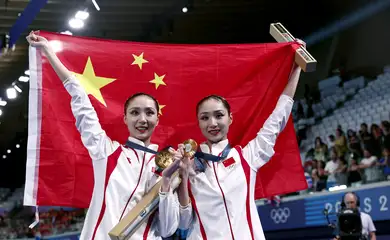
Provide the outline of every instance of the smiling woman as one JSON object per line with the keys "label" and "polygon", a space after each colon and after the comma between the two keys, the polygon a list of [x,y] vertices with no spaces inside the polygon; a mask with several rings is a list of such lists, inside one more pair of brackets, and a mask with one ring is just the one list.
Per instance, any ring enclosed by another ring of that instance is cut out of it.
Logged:
{"label": "smiling woman", "polygon": [[[158,177],[154,174],[155,162],[150,160],[155,156],[144,151],[145,147],[157,152],[158,146],[150,143],[153,132],[158,123],[159,105],[153,96],[143,93],[134,94],[124,103],[124,122],[127,126],[130,134],[128,142],[124,145],[110,139],[100,125],[97,114],[88,97],[88,90],[80,76],[72,73],[64,66],[56,55],[55,51],[46,39],[31,32],[27,39],[31,47],[39,48],[45,55],[71,97],[71,108],[76,121],[76,126],[80,134],[83,143],[93,161],[95,183],[92,198],[80,239],[106,239],[108,233],[131,209],[156,182]],[[155,216],[151,216],[151,222],[147,219],[133,235],[134,239],[141,239],[145,235],[149,239],[161,239],[161,232],[174,233],[169,230],[160,230],[158,221],[152,221]],[[103,77],[96,77],[94,72],[90,71],[93,77],[103,80]]]}
{"label": "smiling woman", "polygon": [[125,106],[124,117],[124,121],[127,126],[131,136],[145,142],[147,146],[150,142],[150,139],[153,132],[158,123],[158,118],[159,106],[157,100],[152,96],[148,94],[144,93],[137,93],[132,96],[126,101]]}
{"label": "smiling woman", "polygon": [[232,116],[229,103],[223,97],[215,95],[211,95],[204,98],[197,104],[197,113],[199,122],[199,126],[201,130],[203,135],[207,138],[210,144],[219,142],[226,139],[229,128],[233,121],[233,116]]}
{"label": "smiling woman", "polygon": [[[265,239],[264,234],[255,203],[254,193],[257,171],[271,159],[275,152],[274,148],[277,138],[284,129],[292,109],[293,99],[299,79],[301,68],[294,63],[291,69],[289,80],[282,93],[274,109],[254,138],[244,147],[239,146],[231,147],[228,138],[229,128],[233,121],[230,105],[223,97],[216,95],[209,96],[198,102],[196,109],[199,127],[206,141],[199,146],[203,153],[216,155],[222,157],[217,161],[201,159],[204,167],[190,176],[190,172],[194,165],[188,157],[183,157],[181,166],[182,178],[178,191],[179,205],[172,201],[165,201],[165,211],[160,214],[160,220],[162,224],[174,226],[180,229],[188,229],[189,233],[188,239]],[[162,199],[174,196],[164,181],[160,195]],[[183,147],[179,146],[179,151]]]}

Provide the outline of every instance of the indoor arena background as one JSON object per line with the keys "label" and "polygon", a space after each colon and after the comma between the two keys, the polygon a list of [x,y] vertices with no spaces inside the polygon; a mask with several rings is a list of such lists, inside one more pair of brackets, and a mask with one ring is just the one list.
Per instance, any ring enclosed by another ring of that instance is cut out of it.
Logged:
{"label": "indoor arena background", "polygon": [[[312,73],[302,73],[295,100],[293,115],[302,161],[309,187],[304,191],[257,201],[259,214],[267,239],[332,239],[332,231],[322,210],[328,209],[330,223],[334,222],[344,192],[352,190],[360,196],[360,209],[371,216],[377,229],[377,239],[390,239],[390,161],[383,163],[390,148],[390,0],[320,0],[316,1],[302,0],[292,1],[240,0],[99,0],[94,1],[68,0],[0,0],[0,212],[0,239],[78,239],[85,215],[86,209],[70,209],[57,206],[40,209],[40,224],[32,230],[28,227],[34,220],[35,209],[23,206],[28,118],[28,93],[29,81],[28,62],[28,45],[24,37],[32,30],[43,30],[75,35],[132,41],[175,43],[256,43],[275,42],[268,32],[270,23],[281,22],[294,36],[304,40],[308,50],[318,61],[317,70]],[[338,164],[331,182],[325,174],[326,165]],[[88,12],[88,17],[75,24],[70,22],[78,11]],[[370,168],[355,170],[365,160],[370,162]],[[334,155],[335,163],[330,163]]]}

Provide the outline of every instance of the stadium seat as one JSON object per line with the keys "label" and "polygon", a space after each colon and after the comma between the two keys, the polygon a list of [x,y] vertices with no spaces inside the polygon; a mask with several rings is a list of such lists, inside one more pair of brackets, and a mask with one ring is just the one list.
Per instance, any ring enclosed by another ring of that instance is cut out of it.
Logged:
{"label": "stadium seat", "polygon": [[[339,88],[340,79],[337,77],[333,77],[319,82],[319,87],[322,93],[324,91],[331,91],[325,89],[333,89],[334,94],[323,98],[321,102],[315,107],[316,111],[321,106],[327,110],[333,109],[334,110],[332,114],[323,118],[323,120],[312,126],[307,136],[307,143],[313,147],[314,140],[317,136],[321,136],[324,142],[326,140],[328,135],[333,134],[334,136],[337,125],[341,125],[344,131],[351,129],[357,132],[360,128],[360,124],[364,122],[370,125],[374,123],[379,125],[381,121],[389,119],[390,111],[390,80],[390,71],[377,76],[375,80],[371,81],[366,84],[366,79],[363,77],[359,77],[351,80],[344,83],[343,88]],[[349,89],[351,93],[355,94],[352,99],[345,102]],[[338,102],[344,102],[343,108],[336,108]]]}

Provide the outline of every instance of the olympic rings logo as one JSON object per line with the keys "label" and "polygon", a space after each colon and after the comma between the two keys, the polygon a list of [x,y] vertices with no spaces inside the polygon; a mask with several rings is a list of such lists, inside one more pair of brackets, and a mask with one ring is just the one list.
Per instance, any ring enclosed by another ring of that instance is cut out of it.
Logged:
{"label": "olympic rings logo", "polygon": [[270,213],[270,216],[272,220],[273,220],[275,224],[284,223],[286,223],[290,215],[290,209],[285,207],[285,208],[272,209]]}

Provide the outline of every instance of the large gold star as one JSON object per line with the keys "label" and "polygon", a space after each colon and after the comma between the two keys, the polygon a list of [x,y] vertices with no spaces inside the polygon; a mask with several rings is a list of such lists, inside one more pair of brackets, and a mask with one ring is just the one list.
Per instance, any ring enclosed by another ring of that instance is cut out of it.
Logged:
{"label": "large gold star", "polygon": [[162,115],[162,109],[167,105],[160,105],[159,103],[159,115]]}
{"label": "large gold star", "polygon": [[155,86],[157,90],[160,85],[165,85],[166,87],[166,83],[163,80],[165,76],[165,74],[161,76],[158,76],[155,72],[154,75],[155,78],[149,82],[156,84],[155,85]]}
{"label": "large gold star", "polygon": [[111,78],[107,78],[96,76],[94,70],[90,57],[89,56],[86,65],[82,74],[76,73],[72,73],[79,79],[80,83],[86,92],[87,94],[91,94],[93,96],[101,103],[105,106],[106,106],[106,104],[100,90],[103,87],[111,83],[116,79]]}
{"label": "large gold star", "polygon": [[144,63],[148,63],[148,61],[147,60],[143,58],[143,54],[144,54],[143,52],[138,56],[134,54],[132,54],[134,58],[134,63],[133,61],[132,65],[138,65],[141,70],[142,70],[142,64]]}

